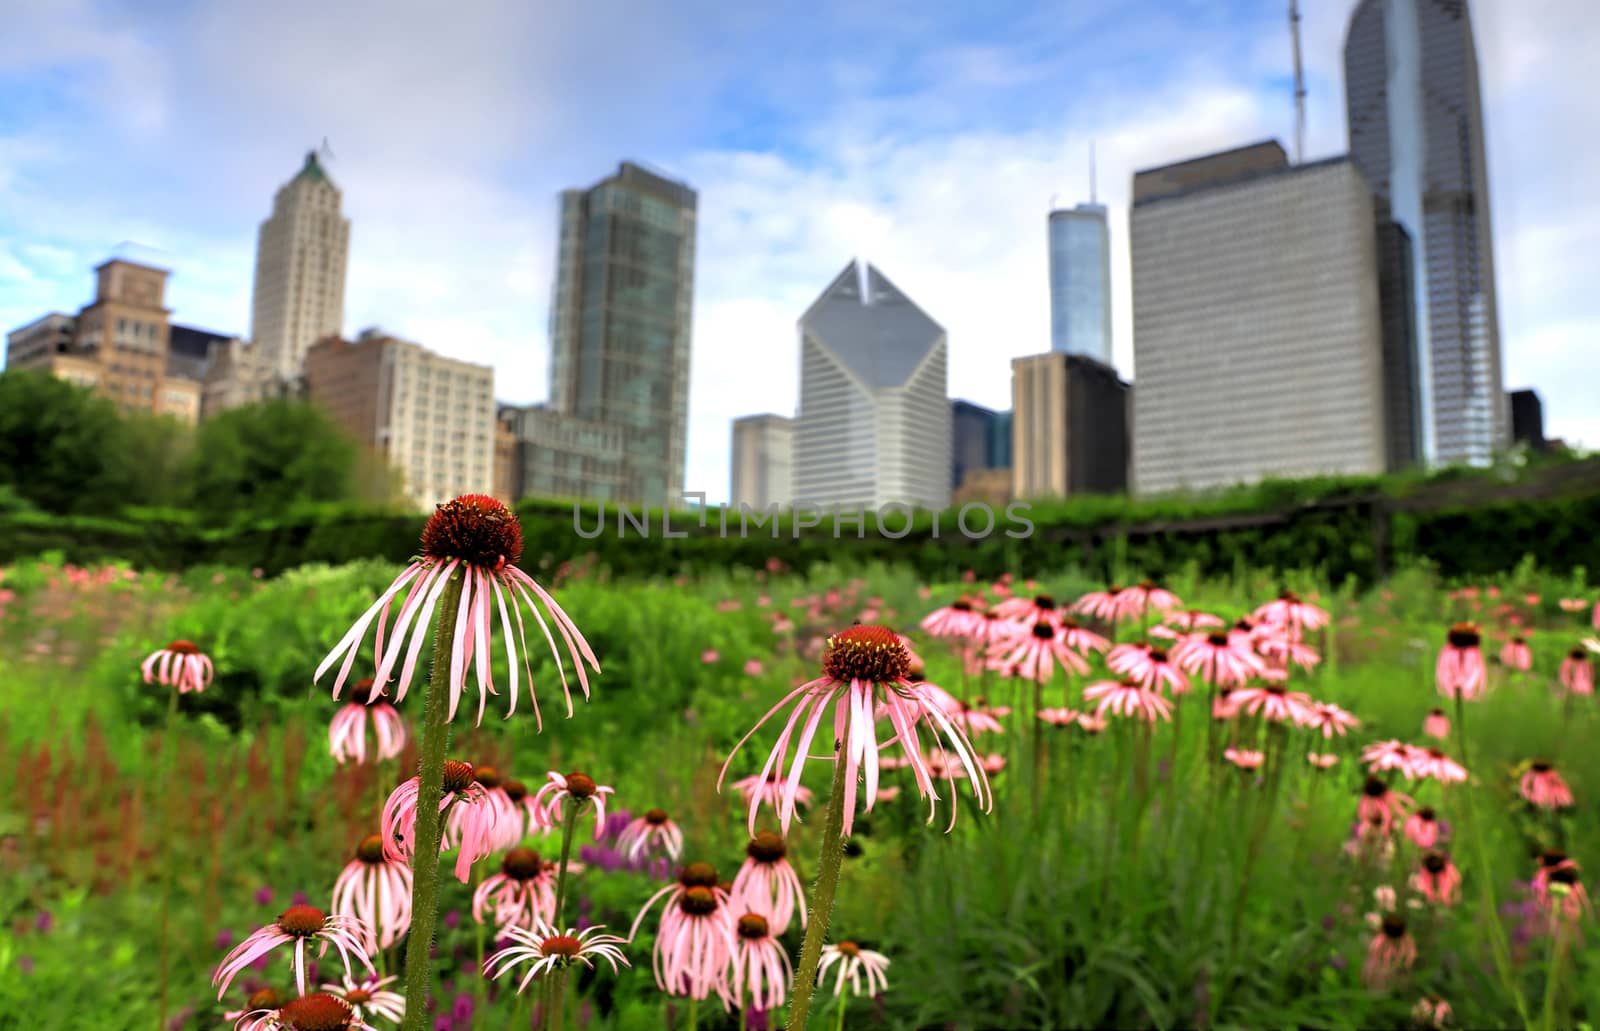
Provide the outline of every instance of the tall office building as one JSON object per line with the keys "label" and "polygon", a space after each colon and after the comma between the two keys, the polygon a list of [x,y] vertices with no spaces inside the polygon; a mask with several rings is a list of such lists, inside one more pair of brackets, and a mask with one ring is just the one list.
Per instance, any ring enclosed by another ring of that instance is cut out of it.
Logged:
{"label": "tall office building", "polygon": [[1052,350],[1059,353],[1081,354],[1108,365],[1112,362],[1110,259],[1109,233],[1106,207],[1098,204],[1079,204],[1074,208],[1050,212],[1048,226]]}
{"label": "tall office building", "polygon": [[300,376],[306,352],[315,341],[343,333],[343,310],[351,223],[340,214],[341,194],[312,151],[299,172],[276,192],[271,216],[260,225],[253,291],[251,337],[278,378],[288,380]]}
{"label": "tall office building", "polygon": [[425,511],[465,493],[491,494],[494,489],[494,425],[496,418],[492,368],[445,357],[416,344],[368,329],[353,342],[330,336],[319,341],[306,352],[304,372],[309,400],[323,408],[361,444],[386,460],[404,476],[407,496]]}
{"label": "tall office building", "polygon": [[[951,404],[952,434],[952,469],[951,484],[953,490],[960,488],[967,475],[1008,465],[1010,451],[1009,412],[1003,413],[963,400],[953,400]],[[1005,441],[1000,439],[1003,422],[1005,430]]]}
{"label": "tall office building", "polygon": [[1012,428],[1011,495],[1020,498],[1063,497],[1086,493],[1117,494],[1127,490],[1129,455],[1129,387],[1109,365],[1084,356],[1054,352],[1012,359]]}
{"label": "tall office building", "polygon": [[952,447],[950,406],[947,396],[947,340],[945,331],[892,284],[877,268],[852,261],[800,318],[800,405],[796,423],[793,465],[795,497],[814,504],[872,508],[894,503],[941,510],[949,503]]}
{"label": "tall office building", "polygon": [[773,414],[762,414],[735,419],[732,424],[730,503],[735,506],[744,505],[763,510],[773,505],[785,506],[795,502],[792,483],[793,419]]}
{"label": "tall office building", "polygon": [[1509,418],[1503,388],[1481,98],[1471,21],[1465,0],[1360,0],[1351,16],[1344,49],[1350,158],[1365,175],[1377,199],[1377,218],[1401,225],[1410,238],[1415,302],[1419,417],[1422,455],[1430,462],[1484,464],[1508,442]]}
{"label": "tall office building", "polygon": [[1380,473],[1386,469],[1388,454],[1377,244],[1370,187],[1351,160],[1339,158],[1290,166],[1280,145],[1269,143],[1136,174],[1130,223],[1137,383],[1133,391],[1133,486],[1140,493],[1219,487],[1274,476]]}
{"label": "tall office building", "polygon": [[1542,401],[1534,389],[1523,389],[1510,392],[1508,398],[1512,424],[1512,435],[1514,442],[1526,444],[1535,451],[1546,450],[1547,441],[1544,435]]}
{"label": "tall office building", "polygon": [[697,196],[687,185],[661,177],[633,163],[623,161],[617,173],[585,191],[569,190],[561,195],[560,238],[550,324],[552,347],[550,413],[609,428],[618,445],[621,485],[608,459],[594,466],[588,454],[560,458],[560,478],[571,481],[583,496],[662,505],[680,503],[685,472],[690,345]]}

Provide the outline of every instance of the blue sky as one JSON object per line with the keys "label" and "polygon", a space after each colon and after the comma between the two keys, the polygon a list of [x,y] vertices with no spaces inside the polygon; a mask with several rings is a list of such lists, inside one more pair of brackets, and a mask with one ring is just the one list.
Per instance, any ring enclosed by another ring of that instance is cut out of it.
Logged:
{"label": "blue sky", "polygon": [[[1089,140],[1098,146],[1100,198],[1112,205],[1117,362],[1135,372],[1127,292],[1126,199],[1133,170],[1292,131],[1287,26],[1279,0],[1072,0],[1056,3],[778,5],[622,0],[561,4],[522,0],[322,2],[0,0],[0,286],[0,327],[13,328],[50,309],[74,310],[89,298],[92,266],[129,240],[131,254],[172,268],[169,304],[180,322],[246,333],[256,227],[309,148],[328,138],[353,231],[346,332],[375,324],[454,356],[494,364],[498,396],[516,402],[544,399],[557,191],[599,180],[626,156],[687,180],[701,193],[688,484],[718,499],[727,491],[728,420],[753,411],[791,412],[797,391],[795,319],[852,256],[871,259],[950,331],[952,394],[1000,407],[1009,404],[1009,358],[1048,348],[1045,224],[1049,203],[1087,200]],[[1483,76],[1507,387],[1535,385],[1545,397],[1547,432],[1600,448],[1600,299],[1589,287],[1600,245],[1600,111],[1593,104],[1600,25],[1583,0],[1478,1],[1475,18]],[[1310,158],[1344,150],[1341,44],[1351,0],[1304,0]]]}

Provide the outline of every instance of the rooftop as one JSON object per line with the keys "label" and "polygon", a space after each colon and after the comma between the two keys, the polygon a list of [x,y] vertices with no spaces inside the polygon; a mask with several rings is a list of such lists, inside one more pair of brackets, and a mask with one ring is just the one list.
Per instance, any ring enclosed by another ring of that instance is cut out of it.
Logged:
{"label": "rooftop", "polygon": [[905,296],[875,266],[851,261],[800,319],[803,330],[821,342],[869,391],[904,385],[933,348],[945,336],[945,330]]}

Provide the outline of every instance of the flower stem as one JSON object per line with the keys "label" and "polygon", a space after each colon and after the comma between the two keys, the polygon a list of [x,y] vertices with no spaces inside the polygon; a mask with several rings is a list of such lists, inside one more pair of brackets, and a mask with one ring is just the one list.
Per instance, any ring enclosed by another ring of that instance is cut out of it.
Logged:
{"label": "flower stem", "polygon": [[436,920],[440,862],[442,778],[449,735],[448,719],[450,658],[454,643],[456,617],[462,591],[462,573],[454,572],[445,588],[438,609],[430,680],[424,703],[413,857],[412,922],[406,947],[405,980],[407,1005],[401,1031],[422,1031],[427,1018],[427,1002],[431,986],[431,954]]}
{"label": "flower stem", "polygon": [[[173,799],[178,795],[170,783],[163,783],[166,796],[161,833],[162,879],[159,957],[159,986],[158,1031],[164,1031],[167,1025],[170,936],[170,902],[174,864],[170,861],[171,841],[173,834]],[[175,739],[179,692],[175,686],[170,689],[163,741],[164,763],[163,782],[170,781],[176,758],[176,746]]]}
{"label": "flower stem", "polygon": [[1568,922],[1561,912],[1564,899],[1557,900],[1553,908],[1555,912],[1550,961],[1548,969],[1542,1010],[1541,1027],[1546,1031],[1556,1031],[1555,1004],[1559,989],[1560,978],[1566,943],[1566,933]]}
{"label": "flower stem", "polygon": [[849,993],[841,993],[839,997],[839,1004],[837,1018],[835,1026],[835,1031],[843,1031],[845,1015],[849,997]]}
{"label": "flower stem", "polygon": [[802,1031],[806,1028],[817,977],[821,951],[827,932],[838,884],[843,855],[844,794],[847,765],[840,751],[839,742],[835,742],[834,774],[825,824],[817,877],[810,906],[810,914],[791,1001],[787,1031]]}
{"label": "flower stem", "polygon": [[570,799],[569,812],[563,824],[563,835],[557,879],[555,906],[555,925],[559,933],[565,933],[566,926],[563,922],[565,897],[568,874],[568,865],[575,828],[582,803],[578,799]]}
{"label": "flower stem", "polygon": [[545,1031],[563,1031],[566,1005],[565,991],[570,971],[564,967],[552,972],[550,980],[549,997],[544,1019]]}
{"label": "flower stem", "polygon": [[699,998],[691,995],[688,1008],[687,1031],[697,1031],[698,1019],[698,1006]]}

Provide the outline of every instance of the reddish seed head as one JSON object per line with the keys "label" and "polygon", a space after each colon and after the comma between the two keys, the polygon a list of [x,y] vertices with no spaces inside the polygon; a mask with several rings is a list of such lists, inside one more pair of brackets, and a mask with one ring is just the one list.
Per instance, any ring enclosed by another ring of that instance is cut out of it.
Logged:
{"label": "reddish seed head", "polygon": [[1416,811],[1416,815],[1425,822],[1433,822],[1436,818],[1436,811],[1430,806],[1423,806]]}
{"label": "reddish seed head", "polygon": [[1123,677],[1120,683],[1120,687],[1131,689],[1139,689],[1142,685],[1138,679],[1130,675]]}
{"label": "reddish seed head", "polygon": [[590,798],[596,793],[597,786],[594,780],[587,774],[577,771],[566,774],[566,792],[574,799],[580,801]]}
{"label": "reddish seed head", "polygon": [[1478,628],[1474,623],[1458,623],[1451,626],[1447,634],[1447,640],[1450,646],[1460,649],[1475,648],[1479,646],[1481,638]]}
{"label": "reddish seed head", "polygon": [[540,944],[541,952],[546,956],[558,956],[571,959],[576,957],[581,953],[582,944],[576,937],[565,935],[555,935],[544,939]]}
{"label": "reddish seed head", "polygon": [[353,1011],[347,1003],[327,993],[316,993],[292,1000],[281,1007],[278,1012],[279,1022],[296,1031],[347,1031],[353,1018]]}
{"label": "reddish seed head", "polygon": [[344,1000],[354,1006],[358,1006],[369,1002],[372,997],[372,992],[363,988],[355,988],[346,992]]}
{"label": "reddish seed head", "polygon": [[1281,697],[1286,696],[1287,692],[1286,686],[1280,683],[1270,683],[1264,686],[1265,693]]}
{"label": "reddish seed head", "polygon": [[474,772],[474,780],[486,788],[495,788],[501,785],[502,779],[497,769],[491,766],[478,766]]}
{"label": "reddish seed head", "polygon": [[837,943],[836,948],[837,952],[849,958],[853,958],[859,955],[860,949],[858,945],[852,941],[847,940]]}
{"label": "reddish seed head", "polygon": [[1586,659],[1586,653],[1584,649],[1580,647],[1573,647],[1569,652],[1569,658],[1580,661]]}
{"label": "reddish seed head", "polygon": [[543,868],[542,859],[538,852],[525,848],[517,848],[509,851],[502,860],[502,871],[506,876],[518,881],[525,881],[538,877]]}
{"label": "reddish seed head", "polygon": [[263,988],[249,995],[246,1001],[245,1011],[252,1011],[260,1009],[277,1009],[282,1001],[282,996],[273,988]]}
{"label": "reddish seed head", "polygon": [[833,680],[847,683],[853,681],[884,683],[903,680],[910,671],[911,663],[907,650],[895,632],[883,626],[860,625],[851,627],[829,638],[823,660],[823,668],[826,675]]}
{"label": "reddish seed head", "polygon": [[1552,870],[1548,878],[1550,882],[1569,886],[1576,885],[1579,881],[1578,873],[1575,868],[1568,866]]}
{"label": "reddish seed head", "polygon": [[720,882],[716,870],[711,864],[703,862],[693,862],[682,868],[679,874],[679,882],[687,889],[698,887],[709,888],[715,886]]}
{"label": "reddish seed head", "polygon": [[1147,592],[1155,590],[1158,586],[1154,581],[1147,579],[1140,581],[1139,588]]}
{"label": "reddish seed head", "polygon": [[374,692],[374,678],[368,677],[358,681],[351,690],[351,702],[357,704],[368,704]]}
{"label": "reddish seed head", "polygon": [[443,765],[443,777],[442,790],[447,793],[466,791],[474,781],[476,770],[472,763],[453,760],[447,760]]}
{"label": "reddish seed head", "polygon": [[358,845],[355,851],[356,858],[365,863],[376,864],[384,861],[383,842],[380,835],[374,834],[364,837]]}
{"label": "reddish seed head", "polygon": [[1365,779],[1362,791],[1366,796],[1374,798],[1380,798],[1388,793],[1388,789],[1384,782],[1376,777],[1370,776]]}
{"label": "reddish seed head", "polygon": [[716,911],[718,904],[717,899],[711,888],[698,886],[687,888],[680,897],[679,904],[683,912],[692,916],[706,916]]}
{"label": "reddish seed head", "polygon": [[1113,585],[1108,586],[1106,593],[1111,596],[1115,596],[1121,593],[1124,588],[1119,585]]}
{"label": "reddish seed head", "polygon": [[199,649],[196,645],[189,641],[180,639],[170,642],[166,649],[167,651],[182,655],[193,655],[199,653]]}
{"label": "reddish seed head", "polygon": [[972,611],[972,604],[964,599],[959,599],[951,603],[950,608],[955,611],[968,612]]}
{"label": "reddish seed head", "polygon": [[1441,759],[1445,757],[1443,751],[1432,747],[1425,749],[1426,754],[1433,759]]}
{"label": "reddish seed head", "polygon": [[1555,867],[1566,861],[1568,857],[1563,851],[1555,849],[1545,851],[1541,854],[1540,859],[1541,864],[1545,867]]}
{"label": "reddish seed head", "polygon": [[513,804],[517,804],[523,801],[528,795],[528,789],[523,782],[513,779],[507,779],[502,786],[504,791]]}
{"label": "reddish seed head", "polygon": [[1423,867],[1431,874],[1437,875],[1445,869],[1447,861],[1443,855],[1436,851],[1431,851],[1424,856],[1422,863]]}
{"label": "reddish seed head", "polygon": [[1078,621],[1071,617],[1063,616],[1059,621],[1059,625],[1063,630],[1068,631],[1079,629],[1081,625]]}
{"label": "reddish seed head", "polygon": [[1050,640],[1054,638],[1056,632],[1054,627],[1048,622],[1042,620],[1034,623],[1031,632],[1034,637],[1041,640]]}
{"label": "reddish seed head", "polygon": [[768,921],[761,915],[754,913],[748,913],[738,919],[737,930],[739,937],[748,940],[757,940],[767,937],[769,933]]}
{"label": "reddish seed head", "polygon": [[1279,599],[1294,604],[1300,603],[1300,599],[1296,592],[1286,589],[1282,589],[1279,594]]}
{"label": "reddish seed head", "polygon": [[1148,653],[1151,660],[1156,663],[1166,663],[1168,660],[1168,653],[1166,649],[1162,648],[1150,648]]}
{"label": "reddish seed head", "polygon": [[303,938],[310,937],[323,930],[326,924],[326,917],[322,910],[308,905],[295,905],[290,907],[281,914],[277,922],[280,929],[290,935]]}
{"label": "reddish seed head", "polygon": [[659,826],[666,824],[669,818],[668,814],[664,809],[655,808],[647,811],[644,815],[644,819],[648,825]]}
{"label": "reddish seed head", "polygon": [[499,500],[484,495],[468,494],[441,505],[429,519],[421,534],[421,551],[425,556],[438,560],[458,559],[482,568],[496,569],[516,562],[521,556],[523,544],[520,526],[514,514]]}
{"label": "reddish seed head", "polygon": [[1391,913],[1383,916],[1381,926],[1383,935],[1391,939],[1399,939],[1405,935],[1407,926],[1403,916]]}
{"label": "reddish seed head", "polygon": [[1052,596],[1045,594],[1040,594],[1035,597],[1034,602],[1035,607],[1042,611],[1052,611],[1058,606]]}
{"label": "reddish seed head", "polygon": [[784,839],[777,833],[770,831],[762,831],[757,833],[747,846],[747,855],[759,863],[776,863],[786,856],[786,845]]}
{"label": "reddish seed head", "polygon": [[1227,634],[1220,632],[1212,632],[1207,635],[1207,640],[1210,645],[1214,647],[1224,647],[1228,645],[1229,641]]}
{"label": "reddish seed head", "polygon": [[1547,760],[1534,760],[1530,765],[1530,769],[1536,773],[1549,773],[1553,768],[1552,763]]}

